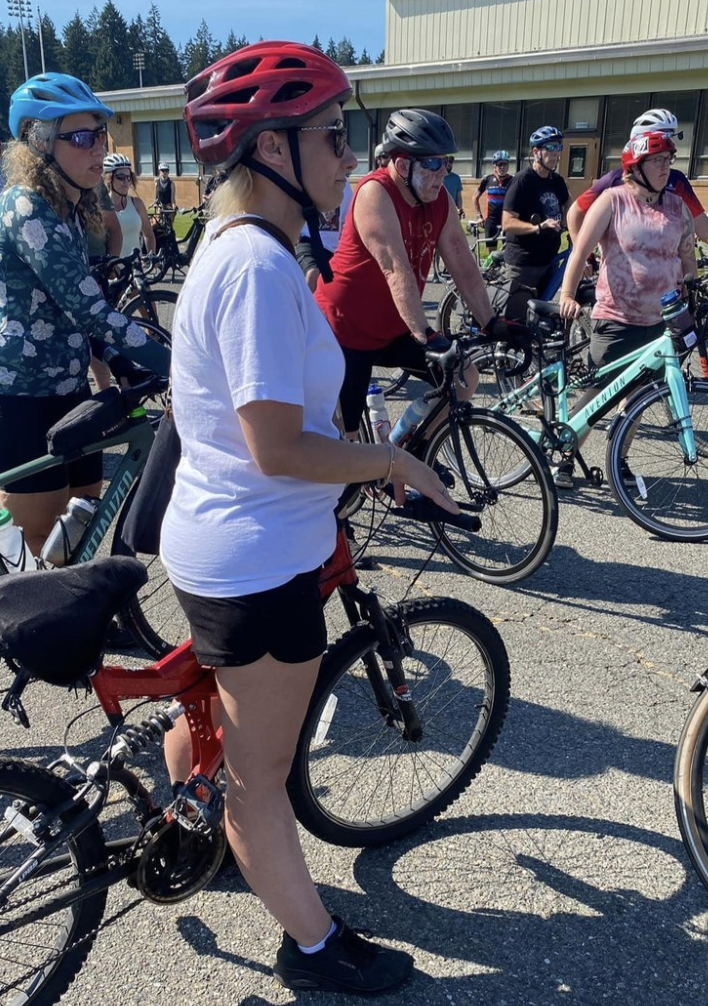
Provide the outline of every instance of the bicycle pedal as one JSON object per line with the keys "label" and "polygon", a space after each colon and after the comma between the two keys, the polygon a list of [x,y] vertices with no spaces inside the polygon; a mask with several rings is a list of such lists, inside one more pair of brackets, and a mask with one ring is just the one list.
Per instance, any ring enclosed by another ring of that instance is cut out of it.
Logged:
{"label": "bicycle pedal", "polygon": [[200,833],[208,833],[220,826],[223,817],[224,801],[221,790],[203,775],[197,775],[181,788],[172,804],[168,806],[167,811],[178,823],[188,831],[196,831]]}

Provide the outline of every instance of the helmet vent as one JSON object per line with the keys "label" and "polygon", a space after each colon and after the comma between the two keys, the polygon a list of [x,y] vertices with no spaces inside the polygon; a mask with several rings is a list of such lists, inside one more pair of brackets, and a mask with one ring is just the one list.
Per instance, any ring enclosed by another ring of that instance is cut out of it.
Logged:
{"label": "helmet vent", "polygon": [[259,87],[255,86],[249,88],[245,88],[239,91],[231,92],[220,97],[215,97],[213,101],[214,105],[247,105],[251,100],[259,91]]}
{"label": "helmet vent", "polygon": [[272,103],[288,102],[296,99],[306,94],[312,89],[313,85],[308,82],[296,81],[292,81],[283,85],[272,98]]}
{"label": "helmet vent", "polygon": [[306,68],[306,64],[304,60],[291,56],[278,61],[277,66],[278,69],[291,68]]}
{"label": "helmet vent", "polygon": [[255,59],[246,60],[237,63],[229,67],[222,77],[222,82],[226,82],[232,80],[245,76],[249,76],[255,72],[261,62],[261,58],[253,58]]}

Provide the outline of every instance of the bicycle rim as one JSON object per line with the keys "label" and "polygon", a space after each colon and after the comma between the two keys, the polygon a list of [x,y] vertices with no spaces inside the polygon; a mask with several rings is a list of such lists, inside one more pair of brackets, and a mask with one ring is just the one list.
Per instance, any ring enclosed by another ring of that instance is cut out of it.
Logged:
{"label": "bicycle rim", "polygon": [[[402,662],[411,697],[424,729],[420,742],[406,741],[398,724],[389,722],[379,708],[361,658],[376,653],[376,639],[370,625],[358,625],[343,636],[326,654],[301,735],[289,782],[290,798],[299,821],[314,834],[328,842],[346,846],[367,846],[388,842],[408,834],[427,823],[457,799],[487,761],[501,729],[508,705],[510,680],[507,654],[500,636],[488,619],[469,605],[445,597],[410,601],[400,606],[412,640],[412,651]],[[381,660],[374,656],[382,674]]]}
{"label": "bicycle rim", "polygon": [[698,698],[690,712],[679,741],[674,770],[674,796],[677,818],[683,841],[692,863],[704,886],[708,889],[708,821],[706,815],[706,807],[708,800],[708,691],[704,691]]}
{"label": "bicycle rim", "polygon": [[[80,887],[94,868],[105,864],[106,851],[98,824],[93,823],[79,835],[60,844],[35,874],[22,882],[0,908],[0,1006],[46,1006],[59,1000],[83,965],[95,938],[95,931],[100,924],[106,901],[106,891],[40,919],[32,920],[33,913],[46,908],[55,899]],[[4,883],[38,847],[9,823],[18,811],[27,822],[33,822],[39,814],[67,800],[73,791],[68,786],[45,770],[21,762],[1,761],[0,766],[0,883]]]}
{"label": "bicycle rim", "polygon": [[[557,496],[546,461],[525,432],[511,420],[486,410],[474,410],[467,421],[460,424],[461,460],[456,454],[449,422],[444,423],[435,433],[423,458],[431,467],[436,463],[449,471],[454,483],[449,492],[458,503],[474,503],[480,507],[481,529],[475,534],[447,523],[432,523],[431,527],[445,552],[462,571],[484,581],[503,584],[516,582],[534,573],[548,556],[556,536],[558,517]],[[465,440],[465,431],[491,489],[487,489]],[[474,494],[469,496],[463,480],[464,470]]]}
{"label": "bicycle rim", "polygon": [[[608,444],[606,466],[613,495],[631,519],[645,530],[662,538],[674,541],[703,541],[708,539],[708,380],[692,380],[686,388],[698,455],[694,465],[687,462],[678,437],[678,427],[671,414],[669,388],[665,385],[653,388],[628,406],[626,414],[619,421]],[[621,462],[624,457],[634,478],[626,484],[623,478]]]}
{"label": "bicycle rim", "polygon": [[158,325],[171,335],[174,321],[174,316],[178,295],[176,291],[147,289],[131,299],[122,311],[126,316],[139,321],[146,320]]}
{"label": "bicycle rim", "polygon": [[111,554],[134,556],[140,560],[147,569],[148,579],[132,600],[120,614],[121,620],[131,632],[138,643],[155,659],[160,659],[187,640],[190,636],[189,624],[179,603],[159,556],[133,552],[124,542],[122,536],[124,524],[139,484],[139,479],[132,488],[119,516],[112,543]]}
{"label": "bicycle rim", "polygon": [[449,285],[439,303],[436,318],[436,326],[448,339],[457,334],[469,334],[469,326],[476,324],[475,320],[462,301],[455,285]]}

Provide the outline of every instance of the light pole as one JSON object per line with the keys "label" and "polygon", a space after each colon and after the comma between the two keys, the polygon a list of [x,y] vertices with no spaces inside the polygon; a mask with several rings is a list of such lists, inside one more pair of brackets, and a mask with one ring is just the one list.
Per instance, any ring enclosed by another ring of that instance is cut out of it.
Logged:
{"label": "light pole", "polygon": [[38,4],[37,9],[38,28],[41,60],[42,73],[46,73],[44,49],[43,44],[42,21],[41,11]]}
{"label": "light pole", "polygon": [[134,69],[137,69],[139,73],[139,85],[142,90],[143,86],[143,71],[145,67],[145,52],[136,52],[133,56],[133,63]]}
{"label": "light pole", "polygon": [[21,36],[25,77],[26,81],[29,78],[26,45],[24,29],[24,17],[30,17],[32,12],[30,0],[8,0],[8,12],[10,16],[17,16],[19,20]]}

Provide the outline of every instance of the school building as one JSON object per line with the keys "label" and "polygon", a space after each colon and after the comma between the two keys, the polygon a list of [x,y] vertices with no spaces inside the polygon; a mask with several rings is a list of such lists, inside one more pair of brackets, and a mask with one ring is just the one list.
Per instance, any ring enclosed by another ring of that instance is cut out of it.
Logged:
{"label": "school building", "polygon": [[[455,169],[463,179],[468,215],[478,179],[491,170],[491,155],[499,148],[510,152],[512,171],[527,164],[529,134],[543,124],[560,126],[566,138],[560,169],[575,196],[608,169],[617,166],[634,118],[649,107],[666,107],[676,114],[683,130],[676,166],[688,175],[704,204],[708,207],[708,0],[480,0],[382,0],[386,19],[386,64],[349,68],[354,94],[345,111],[351,145],[360,161],[354,177],[367,172],[390,111],[403,107],[430,108],[447,118],[459,143]],[[104,93],[100,96],[117,112],[109,124],[109,147],[133,158],[140,195],[152,202],[158,161],[169,162],[180,207],[197,205],[205,182],[192,156],[182,118],[184,91],[181,85]]]}

